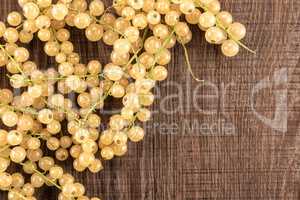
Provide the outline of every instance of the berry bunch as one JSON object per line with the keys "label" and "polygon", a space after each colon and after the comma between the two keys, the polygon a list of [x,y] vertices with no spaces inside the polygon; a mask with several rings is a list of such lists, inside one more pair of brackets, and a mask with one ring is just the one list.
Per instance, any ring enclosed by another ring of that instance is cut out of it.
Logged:
{"label": "berry bunch", "polygon": [[[89,3],[85,0],[60,0],[55,3],[50,0],[18,0],[23,12],[11,12],[7,17],[7,24],[0,22],[0,38],[3,44],[0,44],[0,67],[6,67],[11,87],[23,91],[18,95],[14,95],[11,89],[0,89],[0,117],[7,130],[0,129],[0,189],[8,192],[8,200],[35,200],[34,191],[44,185],[57,187],[61,191],[58,200],[89,200],[85,195],[85,189],[82,184],[75,182],[74,177],[63,170],[54,160],[64,161],[71,156],[74,160],[73,165],[74,169],[80,172],[87,170],[96,173],[103,169],[102,161],[111,159],[115,156],[121,156],[126,153],[128,141],[139,142],[144,138],[145,132],[135,121],[147,122],[152,114],[148,108],[154,101],[153,89],[156,82],[166,80],[168,73],[166,66],[171,60],[170,49],[178,42],[183,45],[191,41],[192,35],[189,24],[198,24],[199,28],[204,31],[206,40],[213,44],[219,44],[224,55],[231,57],[237,55],[240,46],[248,48],[239,41],[245,37],[246,31],[244,25],[233,21],[232,15],[225,11],[220,11],[220,4],[218,0],[116,0],[111,7],[106,8],[101,0],[93,0]],[[107,45],[113,46],[110,62],[104,65],[98,60],[92,60],[86,64],[81,63],[79,54],[74,51],[74,46],[70,39],[70,32],[66,27],[74,27],[84,30],[87,39],[92,42],[102,41]],[[44,43],[44,51],[49,57],[54,57],[58,67],[42,70],[31,60],[29,51],[21,45],[30,43],[35,35]],[[110,117],[108,128],[100,133],[98,129],[101,123],[101,117],[97,111],[103,107],[108,96],[120,99],[124,106],[119,114],[115,114]],[[8,173],[7,170],[12,163],[22,166],[24,173],[31,175],[30,180],[27,184],[21,173]],[[55,153],[55,158],[44,155],[41,146],[44,142],[47,148]],[[62,122],[67,122],[67,134],[62,133]],[[67,95],[72,93],[77,98],[75,103]],[[90,200],[99,200],[95,197]]]}

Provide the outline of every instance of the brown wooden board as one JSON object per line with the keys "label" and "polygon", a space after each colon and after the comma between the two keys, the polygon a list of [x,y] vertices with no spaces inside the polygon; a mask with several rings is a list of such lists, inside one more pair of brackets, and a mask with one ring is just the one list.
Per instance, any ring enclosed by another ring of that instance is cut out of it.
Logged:
{"label": "brown wooden board", "polygon": [[[146,138],[142,143],[129,145],[129,153],[125,156],[105,163],[105,170],[95,175],[88,172],[76,173],[72,168],[71,161],[64,165],[65,169],[85,185],[89,196],[99,196],[104,200],[164,200],[247,199],[264,200],[269,199],[300,200],[300,134],[299,130],[300,114],[300,68],[299,60],[300,52],[300,0],[221,0],[223,8],[233,13],[236,20],[247,25],[248,34],[244,42],[258,52],[255,56],[244,50],[235,58],[226,58],[220,53],[220,49],[205,42],[204,35],[197,27],[193,27],[193,41],[187,45],[194,72],[199,78],[204,79],[206,83],[199,83],[193,80],[188,72],[183,54],[183,49],[178,45],[172,51],[172,61],[169,67],[169,80],[158,84],[157,99],[152,107],[154,113],[151,121],[146,124],[147,132]],[[111,49],[101,43],[88,43],[82,31],[72,29],[72,39],[85,64],[89,60],[97,58],[105,64],[108,60]],[[29,46],[33,59],[44,69],[56,64],[44,54],[42,43],[34,40]],[[18,9],[17,0],[0,0],[0,17],[3,21],[9,12]],[[37,191],[38,199],[57,200],[57,190],[53,188],[45,188]],[[8,87],[5,69],[1,68],[0,88]],[[119,107],[119,102],[109,100],[107,110]],[[0,191],[0,200],[7,200],[6,193]]]}

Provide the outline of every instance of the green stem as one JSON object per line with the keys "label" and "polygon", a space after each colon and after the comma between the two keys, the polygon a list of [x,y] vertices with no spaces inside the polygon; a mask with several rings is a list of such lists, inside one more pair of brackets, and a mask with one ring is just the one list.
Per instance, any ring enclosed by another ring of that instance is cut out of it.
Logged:
{"label": "green stem", "polygon": [[149,31],[149,30],[148,26],[144,31],[142,39],[142,43],[144,44],[144,42],[146,39],[147,35]]}
{"label": "green stem", "polygon": [[96,108],[101,102],[102,101],[103,101],[109,96],[111,89],[112,88],[114,84],[112,84],[108,90],[103,96],[99,98],[99,100],[94,103],[91,107],[87,113],[84,118],[84,122],[86,122],[88,117]]}
{"label": "green stem", "polygon": [[[108,97],[110,92],[113,85],[112,83],[112,85],[102,98],[98,99],[100,100],[98,101],[94,104],[92,106],[85,116],[84,121],[86,122],[88,117],[95,109],[102,100],[103,98],[103,101]],[[131,64],[134,59],[137,59],[138,56],[136,55],[144,48],[142,47],[140,48],[139,48],[137,52],[134,52],[134,54],[131,58],[127,63],[123,69],[127,69],[130,64]],[[147,28],[144,33],[143,36],[142,41],[144,41],[145,40],[148,33],[148,28]]]}
{"label": "green stem", "polygon": [[240,41],[235,39],[232,35],[233,34],[230,34],[227,30],[220,22],[216,17],[217,24],[216,22],[217,27],[218,27],[225,31],[229,37],[230,39],[234,41],[245,49],[254,54],[256,54],[256,52],[247,47],[247,46]]}
{"label": "green stem", "polygon": [[169,43],[173,36],[175,32],[175,31],[174,27],[173,29],[169,35],[164,41],[162,46],[159,48],[155,54],[153,65],[151,67],[150,71],[152,71],[155,66],[156,63],[158,59],[158,57],[168,43]]}
{"label": "green stem", "polygon": [[[50,183],[59,189],[62,190],[61,186],[60,186],[55,182],[46,177],[45,175],[36,169],[34,169],[32,170],[36,173],[46,181]],[[25,166],[25,164],[24,163],[20,163],[20,165]]]}
{"label": "green stem", "polygon": [[[123,37],[127,39],[127,36],[125,35],[121,32],[115,29],[115,28],[108,24],[104,23],[100,20],[96,18],[93,18],[100,24],[106,26],[113,31],[117,33]],[[138,57],[137,55],[139,52],[139,50],[136,52],[132,46],[131,48],[132,50],[134,55],[134,59],[136,59],[136,62],[139,63]],[[131,63],[133,61],[132,59]]]}
{"label": "green stem", "polygon": [[64,76],[60,76],[62,77],[56,77],[44,79],[47,80],[63,80],[67,78]]}
{"label": "green stem", "polygon": [[24,113],[28,113],[34,115],[38,115],[38,113],[35,109],[31,110],[32,109],[26,109],[26,108],[24,109],[15,107],[8,105],[0,104],[0,107],[6,107],[13,111],[18,111]]}
{"label": "green stem", "polygon": [[50,28],[51,33],[52,32],[54,40],[56,41],[54,42],[58,42],[58,41],[56,37],[56,30],[54,28]]}
{"label": "green stem", "polygon": [[192,67],[190,63],[188,51],[186,47],[183,43],[180,43],[182,46],[184,50],[185,58],[187,65],[189,71],[192,76],[196,81],[200,82],[204,82],[204,80],[201,80],[196,77],[193,72]]}
{"label": "green stem", "polygon": [[[134,54],[128,62],[128,63],[122,68],[126,70],[131,63],[132,63],[135,58],[136,60],[136,62],[139,63],[138,55],[144,47],[142,47],[144,46],[140,47],[136,53],[137,54]],[[143,45],[144,44],[144,40],[145,41],[149,30],[148,27],[147,27],[144,32],[142,40]]]}
{"label": "green stem", "polygon": [[59,189],[62,190],[62,188],[56,183],[48,178],[42,173],[35,169],[32,170],[48,182],[50,183]]}
{"label": "green stem", "polygon": [[1,153],[6,150],[11,146],[9,145],[7,145],[5,146],[0,149],[0,153]]}
{"label": "green stem", "polygon": [[244,44],[238,40],[236,40],[231,36],[229,34],[230,39],[231,39],[237,43],[245,49],[249,51],[250,53],[255,54],[256,54],[256,52],[248,47]]}
{"label": "green stem", "polygon": [[0,45],[0,49],[2,49],[9,58],[9,59],[17,64],[18,65],[16,65],[19,72],[25,77],[24,73],[18,64],[18,62],[16,62],[14,58],[7,52],[3,45]]}
{"label": "green stem", "polygon": [[[64,114],[68,114],[69,112],[70,111],[61,107],[54,106],[54,109],[59,112],[63,112]],[[43,98],[44,103],[49,107],[51,107],[48,102],[44,99]],[[82,122],[80,120],[76,119],[74,119],[76,122],[80,124]]]}
{"label": "green stem", "polygon": [[[95,109],[101,101],[99,101],[103,99],[103,101],[108,97],[110,92],[113,85],[112,83],[112,85],[102,98],[98,99],[100,100],[98,101],[94,104],[92,106],[85,116],[84,121],[86,122],[88,117]],[[138,57],[137,54],[144,48],[142,47],[140,48],[139,48],[137,52],[134,52],[134,54],[128,62],[123,69],[127,69],[128,67],[132,62],[132,61]],[[148,33],[148,28],[147,28],[144,33],[143,36],[142,41],[144,41],[145,40]]]}
{"label": "green stem", "polygon": [[[256,52],[248,47],[240,41],[235,39],[228,31],[220,22],[216,17],[217,24],[216,22],[216,26],[220,28],[226,32],[230,39],[234,41],[239,45],[248,51],[253,54],[256,54]],[[194,2],[197,4],[198,8],[199,7],[206,11],[209,11],[209,9],[205,6],[199,3]]]}
{"label": "green stem", "polygon": [[132,118],[130,125],[126,128],[126,132],[127,131],[135,125],[135,122],[137,117],[137,113],[133,116],[133,120]]}
{"label": "green stem", "polygon": [[15,28],[17,29],[17,30],[21,28],[23,25],[23,23],[21,24]]}
{"label": "green stem", "polygon": [[20,193],[14,190],[9,190],[12,192],[16,194],[23,200],[28,200],[28,198],[27,198]]}
{"label": "green stem", "polygon": [[[85,116],[84,121],[86,122],[89,115],[92,113],[102,100],[104,101],[109,95],[110,92],[113,85],[112,83],[112,85],[103,97],[100,98],[99,101],[98,101],[94,104],[92,106]],[[144,48],[142,47],[136,52],[134,52],[134,54],[128,62],[123,69],[127,69],[130,64],[131,64],[134,59],[137,59],[138,56],[136,55]],[[144,33],[143,36],[142,40],[144,41],[146,37],[148,32],[148,28],[147,28]]]}

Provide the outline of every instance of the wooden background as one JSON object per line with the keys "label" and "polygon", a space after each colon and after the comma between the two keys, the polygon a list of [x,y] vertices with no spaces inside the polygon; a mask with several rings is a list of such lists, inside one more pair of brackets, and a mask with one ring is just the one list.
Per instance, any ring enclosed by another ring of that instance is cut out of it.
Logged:
{"label": "wooden background", "polygon": [[[223,8],[233,13],[237,20],[247,25],[248,34],[244,42],[257,51],[257,55],[252,55],[244,50],[235,58],[229,59],[222,56],[218,47],[207,44],[202,33],[197,28],[193,28],[194,38],[188,47],[195,74],[207,82],[203,87],[191,79],[186,67],[182,48],[177,46],[172,50],[173,56],[172,62],[169,67],[169,80],[159,85],[159,95],[152,109],[155,113],[151,122],[147,123],[147,135],[143,143],[137,144],[130,144],[129,153],[124,157],[105,163],[105,170],[95,175],[88,173],[77,173],[73,171],[70,162],[64,168],[76,176],[77,180],[86,185],[89,196],[99,196],[104,200],[176,200],[233,199],[289,199],[293,200],[300,199],[300,134],[298,126],[300,119],[299,104],[300,72],[299,68],[300,42],[300,0],[221,0]],[[97,44],[87,43],[83,33],[74,29],[72,39],[85,64],[89,59],[98,58],[106,63],[111,49],[101,43]],[[277,124],[287,120],[287,132],[278,131],[261,121],[251,109],[251,100],[253,100],[255,110],[261,115],[271,119],[275,117],[275,110],[281,111],[283,117]],[[281,69],[288,83],[274,84],[258,92],[253,99],[251,92],[260,81],[266,78],[273,80],[274,74]],[[33,58],[43,69],[54,65],[42,52],[42,44],[35,40],[30,46]],[[3,21],[9,12],[18,9],[16,0],[1,0],[0,15]],[[57,190],[53,188],[47,188],[37,191],[39,199],[55,200],[57,196]],[[234,126],[234,131],[230,134],[218,129],[224,123]],[[4,69],[1,69],[1,87],[8,87]],[[276,105],[278,91],[282,94],[286,92],[287,101],[283,100]],[[203,132],[203,127],[198,125],[214,128],[208,135]],[[6,199],[6,194],[0,192],[0,199]],[[181,108],[172,114],[163,110],[175,110]],[[117,105],[113,101],[108,108],[113,108]],[[283,113],[287,114],[286,120]],[[278,105],[284,106],[278,109]]]}

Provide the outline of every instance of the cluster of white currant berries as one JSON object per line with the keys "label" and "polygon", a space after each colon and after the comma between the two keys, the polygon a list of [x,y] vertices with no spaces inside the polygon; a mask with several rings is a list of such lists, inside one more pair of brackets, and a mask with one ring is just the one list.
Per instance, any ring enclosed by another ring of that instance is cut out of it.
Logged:
{"label": "cluster of white currant berries", "polygon": [[[102,161],[111,159],[115,156],[121,156],[127,153],[127,141],[140,142],[145,136],[143,128],[137,125],[136,121],[147,122],[152,114],[148,108],[154,101],[153,89],[156,82],[166,80],[168,72],[165,66],[171,61],[170,49],[178,42],[183,45],[191,41],[193,35],[188,24],[198,24],[199,28],[205,31],[205,38],[209,43],[220,44],[223,54],[227,56],[235,56],[243,44],[239,41],[245,37],[246,31],[244,25],[234,22],[231,14],[220,10],[219,0],[116,0],[107,10],[101,0],[91,0],[88,4],[87,0],[59,0],[55,3],[50,0],[18,0],[23,12],[10,12],[5,23],[0,21],[0,67],[5,67],[12,88],[0,88],[0,116],[2,124],[8,128],[0,130],[0,190],[8,191],[8,200],[35,200],[34,191],[44,185],[57,187],[61,191],[58,200],[89,200],[82,184],[75,182],[74,177],[65,172],[54,160],[64,161],[71,156],[74,160],[72,165],[77,172],[87,170],[96,173],[103,169]],[[81,63],[79,54],[74,51],[74,46],[70,39],[70,32],[66,27],[73,27],[84,29],[86,37],[89,41],[96,42],[101,40],[107,45],[113,46],[110,62],[104,66],[97,60],[92,60],[86,64]],[[30,43],[35,35],[44,43],[44,50],[47,55],[55,58],[58,67],[42,70],[34,62],[30,60],[30,53],[22,44]],[[103,108],[106,97],[120,98],[124,107],[119,114],[111,115],[107,130],[99,132],[101,120],[98,110]],[[8,167],[14,163],[22,166],[24,173],[31,176],[27,184],[22,173],[8,173]],[[41,146],[44,142],[49,150],[55,152],[55,158],[45,155]],[[62,122],[67,122],[67,131],[62,133]],[[12,89],[19,89],[21,93],[14,95]],[[76,103],[68,97],[76,95]],[[95,197],[90,200],[100,200]]]}

